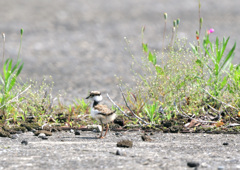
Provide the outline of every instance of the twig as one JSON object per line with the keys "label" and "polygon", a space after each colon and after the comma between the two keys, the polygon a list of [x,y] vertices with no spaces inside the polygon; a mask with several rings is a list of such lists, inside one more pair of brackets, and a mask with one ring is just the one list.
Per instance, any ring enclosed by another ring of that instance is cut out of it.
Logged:
{"label": "twig", "polygon": [[1,106],[0,107],[1,108],[8,104],[12,102],[16,99],[22,94],[26,92],[31,86],[30,84],[25,90],[21,92],[13,98],[3,105]]}
{"label": "twig", "polygon": [[226,112],[230,117],[231,118],[235,121],[239,122],[229,114],[225,106],[223,105],[224,108]]}
{"label": "twig", "polygon": [[107,95],[108,99],[112,102],[115,107],[119,110],[127,117],[129,117],[116,103],[112,100],[108,94]]}
{"label": "twig", "polygon": [[203,88],[204,91],[210,96],[214,99],[222,103],[222,104],[226,104],[225,105],[230,107],[238,111],[239,109],[236,108],[232,106],[231,105],[224,102],[211,95],[207,90]]}
{"label": "twig", "polygon": [[191,120],[194,119],[185,113],[186,112],[180,111],[184,114],[181,114],[177,107],[176,102],[174,100],[174,104],[176,108],[176,110],[181,116],[190,118]]}
{"label": "twig", "polygon": [[121,92],[121,93],[126,105],[133,115],[139,120],[148,125],[150,123],[148,123],[136,115],[131,109],[128,104],[124,95],[121,87],[119,85],[119,88]]}
{"label": "twig", "polygon": [[[217,116],[219,120],[221,118],[221,114],[219,113],[222,113],[218,110],[214,108],[208,104],[206,103],[212,110],[218,113],[218,116]],[[216,118],[216,117],[215,116],[215,118]]]}

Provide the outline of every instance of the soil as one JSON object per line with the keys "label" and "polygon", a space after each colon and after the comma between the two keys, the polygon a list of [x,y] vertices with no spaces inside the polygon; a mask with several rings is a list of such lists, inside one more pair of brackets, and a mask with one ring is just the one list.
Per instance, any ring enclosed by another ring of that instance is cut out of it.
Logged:
{"label": "soil", "polygon": [[[190,0],[147,0],[136,0],[108,1],[102,0],[88,1],[78,0],[74,1],[62,0],[21,1],[9,0],[0,2],[0,32],[6,32],[6,47],[5,56],[17,57],[20,37],[19,32],[20,28],[24,28],[21,56],[24,62],[24,67],[21,76],[23,82],[30,78],[41,82],[44,76],[51,75],[54,82],[53,94],[56,96],[60,91],[66,93],[63,99],[66,103],[71,101],[75,98],[84,98],[90,90],[100,90],[105,96],[107,92],[114,100],[120,102],[121,98],[117,86],[118,81],[115,76],[122,77],[124,83],[134,86],[131,69],[132,60],[131,55],[141,58],[141,27],[145,25],[146,29],[144,41],[148,43],[150,48],[160,50],[162,46],[162,37],[164,26],[163,13],[168,12],[168,33],[171,34],[172,20],[180,18],[179,37],[188,38],[189,43],[195,39],[195,32],[198,28],[198,2]],[[14,134],[14,139],[6,137],[0,137],[0,169],[109,169],[190,169],[190,166],[199,165],[200,169],[240,169],[240,155],[239,146],[240,136],[235,134],[177,133],[169,133],[155,132],[151,135],[140,130],[134,131],[110,132],[104,140],[96,139],[97,134],[89,131],[80,131],[80,135],[76,136],[68,131],[56,132],[49,136],[38,138],[32,131],[20,134]],[[215,28],[214,36],[231,36],[228,49],[233,45],[235,41],[239,44],[239,31],[240,27],[239,12],[240,0],[227,1],[221,0],[202,1],[203,30]],[[116,143],[123,140],[129,140],[133,142],[132,148],[118,148]],[[170,126],[166,132],[179,132],[178,127]],[[239,62],[239,48],[236,49],[234,64]],[[140,67],[134,67],[135,71],[140,71]],[[124,49],[129,46],[131,52]],[[126,43],[124,37],[127,37],[128,43]]]}

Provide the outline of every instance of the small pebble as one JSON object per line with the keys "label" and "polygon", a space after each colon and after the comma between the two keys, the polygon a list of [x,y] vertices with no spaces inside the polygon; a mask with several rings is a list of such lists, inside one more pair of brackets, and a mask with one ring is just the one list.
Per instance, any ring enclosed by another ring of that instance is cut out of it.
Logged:
{"label": "small pebble", "polygon": [[20,130],[21,131],[16,131],[16,134],[20,134],[24,133]]}
{"label": "small pebble", "polygon": [[34,133],[36,133],[38,131],[34,129],[30,130]]}
{"label": "small pebble", "polygon": [[152,140],[149,136],[145,135],[142,135],[141,137],[143,141],[152,141]]}
{"label": "small pebble", "polygon": [[[98,125],[89,125],[86,127],[90,130],[93,130],[93,132],[101,132],[102,130],[102,126]],[[95,129],[95,130],[94,131],[94,129]]]}
{"label": "small pebble", "polygon": [[224,142],[223,145],[229,145],[229,143],[228,142]]}
{"label": "small pebble", "polygon": [[17,134],[13,134],[12,136],[11,134],[11,139],[16,139],[20,136]]}
{"label": "small pebble", "polygon": [[28,141],[26,140],[22,140],[21,143],[23,145],[28,145]]}
{"label": "small pebble", "polygon": [[72,129],[70,129],[70,133],[74,133],[74,130]]}
{"label": "small pebble", "polygon": [[117,150],[116,153],[116,155],[121,155],[121,154],[120,150]]}
{"label": "small pebble", "polygon": [[102,130],[102,126],[98,125],[96,129],[97,129],[97,132],[101,132]]}
{"label": "small pebble", "polygon": [[151,132],[150,135],[154,135],[154,132]]}
{"label": "small pebble", "polygon": [[76,130],[78,131],[75,131],[75,135],[80,135],[80,131]]}
{"label": "small pebble", "polygon": [[117,142],[117,147],[131,148],[132,148],[133,144],[133,142],[129,140],[121,140],[123,141]]}
{"label": "small pebble", "polygon": [[199,163],[197,162],[187,162],[188,167],[198,167],[199,165]]}
{"label": "small pebble", "polygon": [[218,170],[224,170],[225,169],[224,166],[220,166],[219,165]]}
{"label": "small pebble", "polygon": [[42,138],[47,136],[43,133],[40,133],[38,136],[38,138]]}
{"label": "small pebble", "polygon": [[118,132],[115,133],[115,134],[117,137],[122,136],[122,133]]}
{"label": "small pebble", "polygon": [[40,137],[43,139],[41,140],[48,140],[48,138],[49,137],[45,136]]}

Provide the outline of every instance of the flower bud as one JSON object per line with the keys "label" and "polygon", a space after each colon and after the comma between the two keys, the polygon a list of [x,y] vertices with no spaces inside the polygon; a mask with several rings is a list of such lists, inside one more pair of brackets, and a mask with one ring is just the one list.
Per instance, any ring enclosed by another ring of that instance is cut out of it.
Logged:
{"label": "flower bud", "polygon": [[180,19],[178,17],[177,21],[177,25],[181,24],[180,23]]}
{"label": "flower bud", "polygon": [[175,19],[173,22],[173,27],[176,27],[177,23]]}
{"label": "flower bud", "polygon": [[200,27],[202,27],[203,19],[201,16],[200,21]]}
{"label": "flower bud", "polygon": [[22,36],[24,31],[22,28],[21,28],[20,32],[21,34]]}
{"label": "flower bud", "polygon": [[196,39],[199,40],[199,31],[196,31]]}
{"label": "flower bud", "polygon": [[164,19],[167,20],[167,13],[164,13]]}
{"label": "flower bud", "polygon": [[2,36],[4,42],[5,40],[5,33],[2,33]]}

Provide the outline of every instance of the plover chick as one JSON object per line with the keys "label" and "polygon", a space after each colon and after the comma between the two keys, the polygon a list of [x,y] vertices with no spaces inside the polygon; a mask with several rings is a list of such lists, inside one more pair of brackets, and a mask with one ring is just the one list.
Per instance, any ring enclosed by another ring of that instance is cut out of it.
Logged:
{"label": "plover chick", "polygon": [[[102,128],[101,135],[100,134],[99,138],[104,138],[106,136],[109,126],[109,124],[108,123],[114,120],[116,117],[115,111],[110,110],[106,105],[103,105],[99,104],[102,100],[103,99],[101,93],[98,91],[91,91],[88,97],[86,97],[86,99],[90,99],[92,100],[91,109],[91,116],[96,119],[101,123]],[[103,137],[103,124],[107,124],[106,129],[106,131]]]}

